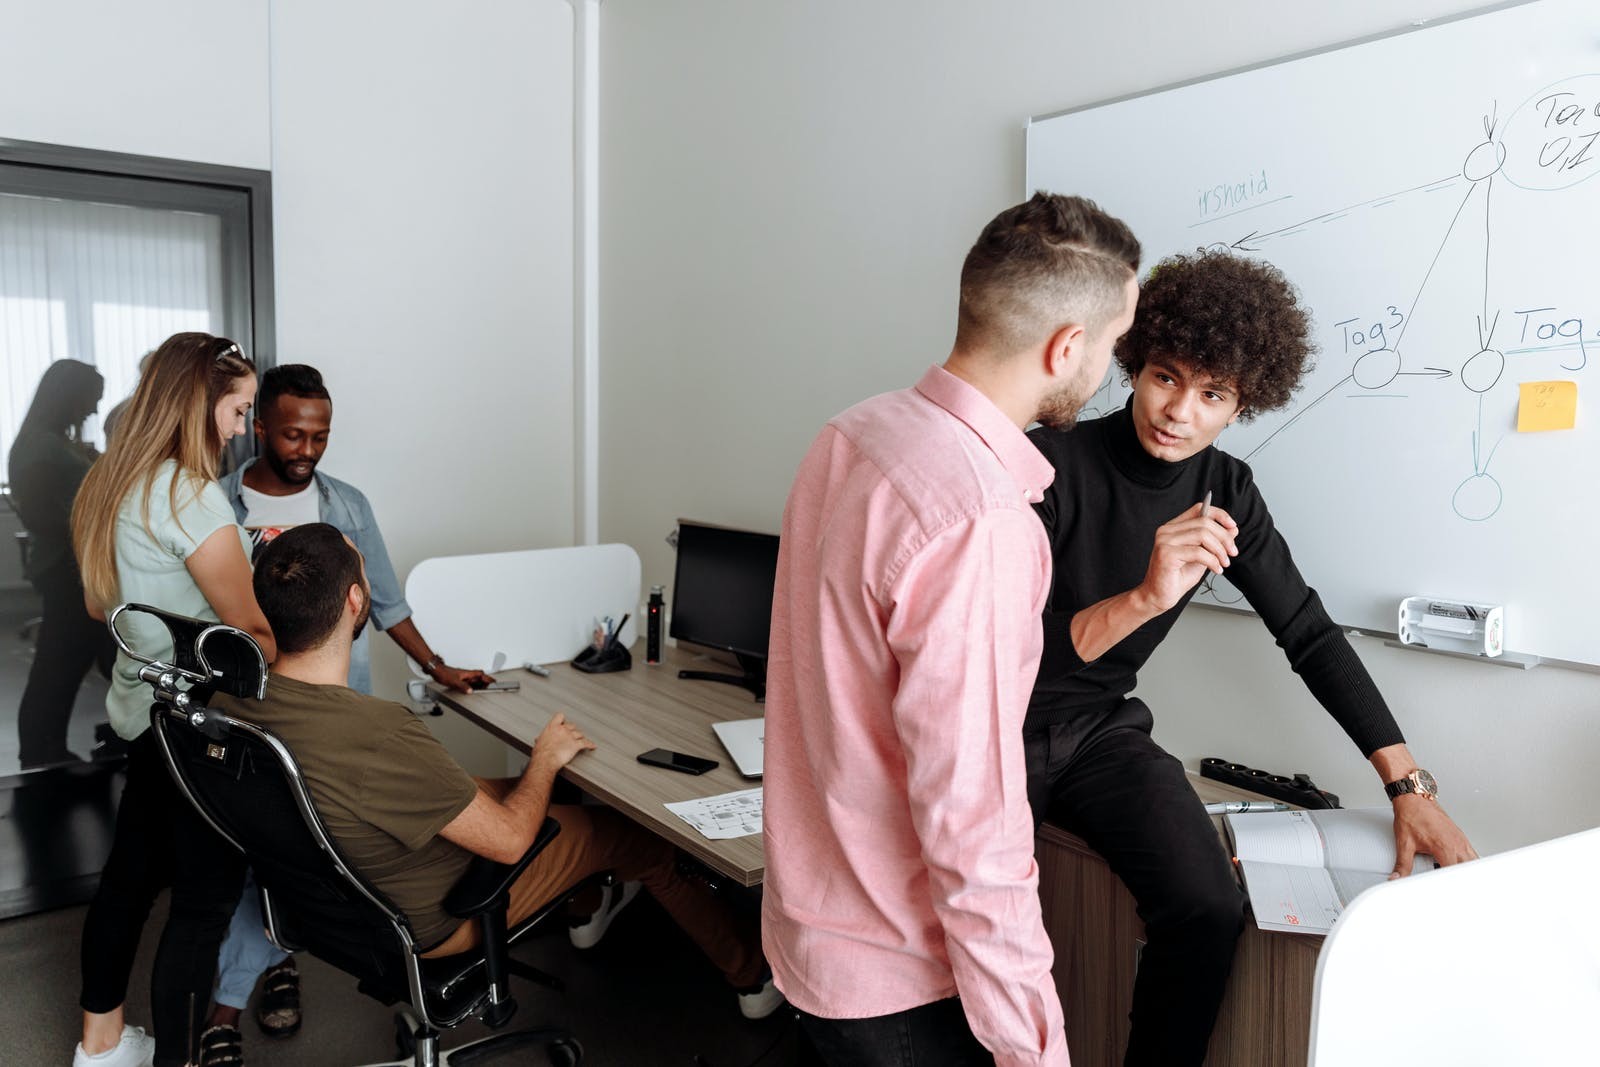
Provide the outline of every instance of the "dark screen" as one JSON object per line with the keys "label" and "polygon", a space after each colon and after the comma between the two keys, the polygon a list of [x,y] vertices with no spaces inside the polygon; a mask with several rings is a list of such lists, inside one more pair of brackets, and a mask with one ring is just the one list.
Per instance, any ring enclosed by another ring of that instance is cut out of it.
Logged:
{"label": "dark screen", "polygon": [[767,654],[779,538],[773,535],[701,525],[685,521],[679,524],[675,584],[671,614],[670,635],[675,639],[764,658]]}

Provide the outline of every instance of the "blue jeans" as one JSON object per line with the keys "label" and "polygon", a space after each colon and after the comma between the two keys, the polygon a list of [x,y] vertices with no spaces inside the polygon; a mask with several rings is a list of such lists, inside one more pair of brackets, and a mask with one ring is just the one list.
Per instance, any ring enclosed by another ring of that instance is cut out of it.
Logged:
{"label": "blue jeans", "polygon": [[218,958],[218,974],[214,1000],[219,1005],[244,1010],[260,976],[267,970],[288,958],[289,954],[271,943],[265,935],[257,887],[252,872],[247,870],[244,888],[238,906],[234,912]]}
{"label": "blue jeans", "polygon": [[952,997],[888,1015],[855,1019],[826,1019],[799,1012],[802,1028],[826,1067],[993,1067],[994,1057],[974,1038],[958,998]]}

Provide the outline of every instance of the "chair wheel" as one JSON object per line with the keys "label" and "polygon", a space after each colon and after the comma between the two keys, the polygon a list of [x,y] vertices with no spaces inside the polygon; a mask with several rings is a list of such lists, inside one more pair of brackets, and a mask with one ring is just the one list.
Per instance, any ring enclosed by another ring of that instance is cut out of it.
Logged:
{"label": "chair wheel", "polygon": [[583,1061],[583,1052],[581,1044],[575,1039],[565,1039],[553,1042],[547,1046],[547,1056],[553,1067],[576,1067]]}

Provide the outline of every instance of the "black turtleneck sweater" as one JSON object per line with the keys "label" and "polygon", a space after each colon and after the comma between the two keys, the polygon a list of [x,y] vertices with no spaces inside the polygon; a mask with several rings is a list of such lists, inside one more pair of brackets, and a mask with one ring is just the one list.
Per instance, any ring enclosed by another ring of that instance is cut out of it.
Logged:
{"label": "black turtleneck sweater", "polygon": [[1037,428],[1029,435],[1058,472],[1037,509],[1050,539],[1054,564],[1053,590],[1044,618],[1044,653],[1027,715],[1026,729],[1100,718],[1136,687],[1137,673],[1168,633],[1198,585],[1174,608],[1152,619],[1092,663],[1084,663],[1073,646],[1069,622],[1079,610],[1137,587],[1145,578],[1157,528],[1213,493],[1212,504],[1227,511],[1238,524],[1237,549],[1225,575],[1257,612],[1313,695],[1367,756],[1382,747],[1404,741],[1400,729],[1359,658],[1302,577],[1272,519],[1247,464],[1212,447],[1175,464],[1150,456],[1138,441],[1128,406],[1121,411],[1080,425],[1068,432]]}

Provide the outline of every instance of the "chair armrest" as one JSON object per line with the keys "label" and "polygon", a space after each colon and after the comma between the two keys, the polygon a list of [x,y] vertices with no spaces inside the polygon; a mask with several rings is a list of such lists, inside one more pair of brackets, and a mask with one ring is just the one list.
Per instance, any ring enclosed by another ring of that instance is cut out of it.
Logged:
{"label": "chair armrest", "polygon": [[554,818],[546,817],[532,845],[515,864],[500,863],[481,856],[475,857],[466,872],[450,891],[443,903],[444,910],[453,917],[468,918],[487,910],[499,900],[533,860],[560,833],[560,825]]}

